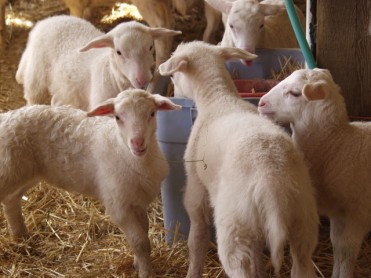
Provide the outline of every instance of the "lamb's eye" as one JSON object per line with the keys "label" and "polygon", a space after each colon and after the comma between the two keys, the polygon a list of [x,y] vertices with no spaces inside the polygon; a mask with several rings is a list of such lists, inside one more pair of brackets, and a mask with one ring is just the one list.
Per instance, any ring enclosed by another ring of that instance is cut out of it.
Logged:
{"label": "lamb's eye", "polygon": [[153,45],[151,45],[149,49],[151,52],[153,48]]}
{"label": "lamb's eye", "polygon": [[261,24],[260,27],[261,30],[264,26],[264,24]]}
{"label": "lamb's eye", "polygon": [[234,27],[231,23],[229,26],[232,30]]}
{"label": "lamb's eye", "polygon": [[116,51],[118,55],[119,55],[123,54],[118,50]]}
{"label": "lamb's eye", "polygon": [[151,112],[150,116],[153,117],[155,116],[155,111]]}
{"label": "lamb's eye", "polygon": [[120,120],[119,116],[115,116],[116,120]]}
{"label": "lamb's eye", "polygon": [[301,92],[290,91],[287,93],[295,97],[300,97],[301,96]]}

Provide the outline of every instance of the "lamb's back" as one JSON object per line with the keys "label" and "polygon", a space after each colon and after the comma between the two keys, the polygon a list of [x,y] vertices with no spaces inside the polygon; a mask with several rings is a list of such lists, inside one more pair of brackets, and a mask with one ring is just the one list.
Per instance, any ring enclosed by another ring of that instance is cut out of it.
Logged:
{"label": "lamb's back", "polygon": [[[220,173],[224,171],[223,167],[238,171],[242,167],[249,169],[253,169],[261,161],[267,162],[261,157],[275,156],[277,159],[296,151],[288,134],[280,127],[275,125],[268,120],[261,117],[253,111],[245,110],[240,110],[237,106],[235,110],[232,108],[227,112],[223,114],[211,115],[206,114],[197,118],[196,122],[193,128],[186,154],[185,159],[189,161],[193,161],[203,159],[209,170],[214,173]],[[201,171],[200,176],[205,175],[201,163],[198,163],[198,171]],[[218,177],[211,175],[206,179],[213,179]]]}
{"label": "lamb's back", "polygon": [[[65,106],[57,107],[52,107],[45,105],[34,105],[25,107],[5,113],[0,114],[0,151],[1,155],[8,164],[9,169],[13,168],[17,168],[17,164],[21,165],[34,165],[31,167],[26,167],[32,171],[34,176],[41,176],[50,182],[65,188],[78,188],[77,183],[82,187],[90,182],[89,177],[94,177],[93,173],[98,170],[96,161],[93,156],[95,152],[99,152],[103,150],[106,142],[103,137],[100,143],[100,150],[97,146],[97,140],[95,134],[99,130],[103,130],[102,134],[111,134],[112,125],[104,119],[87,118],[86,113],[77,109]],[[67,179],[70,175],[71,179]]]}

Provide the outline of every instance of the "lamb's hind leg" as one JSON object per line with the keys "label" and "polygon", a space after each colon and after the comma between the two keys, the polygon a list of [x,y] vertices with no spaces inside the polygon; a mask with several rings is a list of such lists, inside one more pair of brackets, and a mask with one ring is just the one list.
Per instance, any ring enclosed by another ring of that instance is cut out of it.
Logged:
{"label": "lamb's hind leg", "polygon": [[[291,278],[313,278],[317,277],[315,271],[312,261],[312,257],[317,241],[317,235],[313,229],[306,229],[306,233],[296,234],[290,237],[290,250],[293,261],[293,264],[291,272]],[[300,229],[298,227],[297,231]]]}
{"label": "lamb's hind leg", "polygon": [[26,238],[28,235],[27,229],[25,225],[23,215],[22,216],[21,200],[23,193],[22,193],[15,195],[10,198],[6,198],[2,203],[5,217],[7,221],[11,236],[15,239],[18,240],[16,239]]}
{"label": "lamb's hind leg", "polygon": [[210,211],[206,189],[196,178],[189,176],[184,197],[184,205],[190,218],[190,231],[188,241],[189,254],[190,258],[190,263],[187,275],[187,278],[194,278],[201,277],[204,263],[206,256],[210,238],[210,232],[209,228],[210,222]]}
{"label": "lamb's hind leg", "polygon": [[215,207],[215,222],[217,233],[218,255],[225,271],[229,277],[234,278],[265,277],[266,275],[263,271],[261,260],[262,260],[262,240],[252,228],[251,230],[251,223],[247,221],[242,221],[234,216],[235,207],[226,208],[217,203]]}
{"label": "lamb's hind leg", "polygon": [[[47,77],[46,75],[36,77],[33,73],[31,76],[25,76],[24,85],[24,99],[26,100],[27,104],[28,105],[43,104],[50,105],[51,101],[51,96],[48,90],[48,87],[46,83]],[[32,59],[27,62],[31,63],[35,60],[33,59]]]}
{"label": "lamb's hind leg", "polygon": [[50,105],[51,101],[51,97],[48,91],[46,90],[41,90],[37,92],[36,94],[37,90],[32,90],[24,88],[24,97],[28,105],[43,104]]}
{"label": "lamb's hind leg", "polygon": [[333,246],[334,260],[334,265],[333,269],[332,278],[349,278],[354,277],[354,269],[356,262],[361,246],[364,237],[367,232],[365,228],[350,220],[337,219],[333,218],[330,220],[331,226],[330,233],[331,237],[331,241]]}
{"label": "lamb's hind leg", "polygon": [[206,1],[204,7],[205,11],[205,15],[207,24],[203,34],[203,41],[211,43],[215,43],[216,40],[215,35],[219,27],[221,20],[222,16],[220,12],[211,7]]}
{"label": "lamb's hind leg", "polygon": [[[293,262],[292,264],[291,275],[292,278],[313,278],[317,277],[315,271],[314,266],[312,260],[313,253],[317,245],[318,239],[318,219],[317,214],[315,211],[310,215],[307,213],[308,217],[303,217],[304,214],[300,215],[295,220],[293,225],[289,236],[290,250]],[[307,212],[310,210],[307,207]]]}

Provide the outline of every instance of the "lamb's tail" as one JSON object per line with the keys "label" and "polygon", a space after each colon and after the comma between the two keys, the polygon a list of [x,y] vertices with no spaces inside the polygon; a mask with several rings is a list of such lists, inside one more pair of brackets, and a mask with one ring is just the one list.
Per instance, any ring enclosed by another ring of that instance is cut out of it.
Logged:
{"label": "lamb's tail", "polygon": [[288,236],[288,231],[286,223],[283,218],[281,213],[272,207],[272,211],[269,211],[266,216],[265,227],[267,239],[269,243],[271,256],[272,265],[273,265],[276,276],[279,277],[279,273],[281,268],[284,257],[284,249]]}

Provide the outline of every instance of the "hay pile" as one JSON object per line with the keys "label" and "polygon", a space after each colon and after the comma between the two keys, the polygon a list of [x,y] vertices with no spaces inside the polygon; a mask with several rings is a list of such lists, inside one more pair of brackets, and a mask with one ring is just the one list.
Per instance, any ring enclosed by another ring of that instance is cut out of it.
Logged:
{"label": "hay pile", "polygon": [[[55,189],[41,182],[39,185],[27,192],[26,197],[22,202],[26,224],[30,232],[30,239],[16,243],[10,239],[2,210],[0,214],[0,276],[7,277],[135,277],[136,273],[132,266],[132,253],[127,244],[125,237],[116,226],[112,225],[99,202],[74,194]],[[150,228],[150,237],[153,246],[152,257],[153,267],[159,277],[185,277],[188,266],[188,253],[185,242],[181,241],[169,246],[165,241],[165,231],[163,227],[163,216],[160,196],[149,208]],[[28,30],[14,27],[8,29],[8,44],[0,59],[0,110],[4,111],[25,105],[22,96],[22,87],[16,83],[14,78],[19,59],[27,41]],[[63,3],[58,0],[18,0],[12,1],[12,6],[7,8],[7,12],[34,21],[51,15],[68,13]],[[326,222],[321,229],[321,238],[314,257],[315,264],[322,271],[317,274],[321,277],[330,277],[332,265],[332,251],[328,236],[328,226]],[[183,30],[185,34],[185,40],[200,39],[204,25],[202,14],[196,11],[188,17],[177,17],[177,29]],[[371,238],[369,237],[364,243],[356,271],[358,277],[371,277]],[[204,272],[206,277],[224,277],[224,273],[218,261],[215,247],[211,242]],[[282,271],[282,277],[289,277],[289,270],[291,266],[291,261],[287,249],[284,264]],[[101,9],[94,18],[96,25],[103,14],[110,11]],[[265,257],[268,273],[272,276],[272,270],[268,257]],[[100,25],[103,30],[107,30],[113,27]]]}

